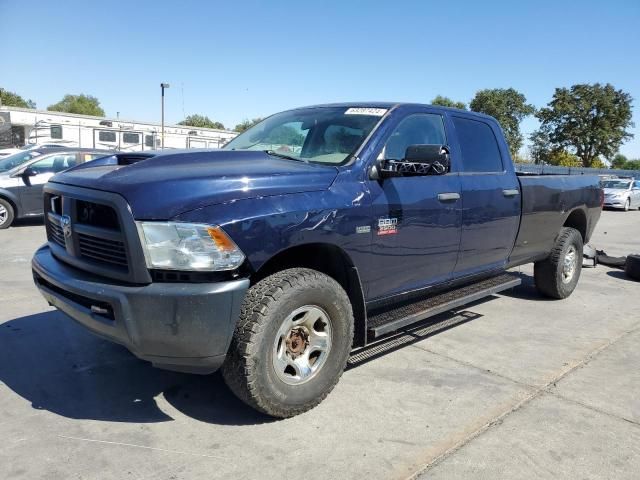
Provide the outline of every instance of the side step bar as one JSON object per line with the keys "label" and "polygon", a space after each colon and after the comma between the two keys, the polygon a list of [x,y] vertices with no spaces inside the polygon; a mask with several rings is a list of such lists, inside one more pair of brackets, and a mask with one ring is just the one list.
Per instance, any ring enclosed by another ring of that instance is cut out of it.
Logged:
{"label": "side step bar", "polygon": [[496,293],[512,288],[521,284],[521,279],[513,274],[504,273],[500,275],[424,298],[418,299],[411,303],[403,305],[397,308],[370,316],[368,320],[368,332],[370,336],[376,338],[411,324],[450,310],[473,302]]}

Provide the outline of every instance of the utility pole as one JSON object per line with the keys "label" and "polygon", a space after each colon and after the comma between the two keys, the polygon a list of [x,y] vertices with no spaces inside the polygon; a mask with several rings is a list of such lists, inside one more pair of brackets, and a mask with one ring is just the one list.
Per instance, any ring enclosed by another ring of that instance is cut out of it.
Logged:
{"label": "utility pole", "polygon": [[165,89],[170,87],[171,86],[167,83],[162,83],[160,84],[161,88],[161,149],[164,149],[164,95],[165,97],[164,91]]}

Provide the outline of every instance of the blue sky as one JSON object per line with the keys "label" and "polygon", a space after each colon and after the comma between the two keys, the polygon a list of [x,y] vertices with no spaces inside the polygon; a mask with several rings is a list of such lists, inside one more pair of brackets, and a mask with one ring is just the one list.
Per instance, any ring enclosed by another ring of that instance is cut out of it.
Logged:
{"label": "blue sky", "polygon": [[[555,88],[580,83],[609,82],[634,96],[634,122],[640,125],[640,1],[462,1],[264,1],[223,2],[213,1],[49,1],[0,0],[0,85],[34,100],[41,109],[57,101],[66,93],[86,93],[98,97],[107,115],[130,119],[160,121],[159,82],[172,84],[166,95],[167,122],[178,122],[185,114],[202,113],[231,127],[243,119],[262,116],[295,106],[335,101],[378,100],[428,102],[439,93],[467,103],[479,88],[515,87],[539,108],[550,100]],[[640,128],[635,127],[635,138],[620,149],[630,157],[640,157]],[[537,127],[534,119],[523,122],[525,133]]]}

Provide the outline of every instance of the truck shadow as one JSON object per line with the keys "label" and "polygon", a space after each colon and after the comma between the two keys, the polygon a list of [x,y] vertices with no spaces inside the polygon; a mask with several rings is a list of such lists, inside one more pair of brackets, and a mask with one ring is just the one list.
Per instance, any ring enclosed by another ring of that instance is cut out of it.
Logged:
{"label": "truck shadow", "polygon": [[274,420],[255,411],[235,398],[218,374],[203,376],[164,371],[152,367],[150,363],[139,360],[123,347],[94,336],[55,310],[14,319],[0,324],[0,382],[30,402],[34,409],[43,409],[68,418],[101,420],[115,422],[149,423],[171,421],[172,417],[163,410],[170,412],[172,408],[161,408],[167,403],[187,416],[209,423],[232,425],[245,425],[269,422]]}
{"label": "truck shadow", "polygon": [[[259,413],[244,404],[233,395],[224,383],[220,373],[204,376],[172,372],[156,369],[147,362],[138,359],[125,348],[94,336],[56,310],[8,320],[0,325],[0,382],[31,403],[34,409],[49,411],[68,418],[100,420],[114,422],[150,423],[172,421],[171,407],[192,418],[208,423],[226,425],[252,425],[272,422],[276,420]],[[353,352],[346,369],[352,369],[384,355],[475,319],[482,316],[468,310],[472,305],[463,310],[442,314],[379,340],[365,348]],[[475,303],[477,304],[495,297],[490,297]]]}

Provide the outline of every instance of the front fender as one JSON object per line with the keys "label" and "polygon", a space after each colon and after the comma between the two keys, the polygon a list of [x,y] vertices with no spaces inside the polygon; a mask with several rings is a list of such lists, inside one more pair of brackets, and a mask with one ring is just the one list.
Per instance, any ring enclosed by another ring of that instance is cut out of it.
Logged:
{"label": "front fender", "polygon": [[361,263],[369,248],[371,239],[370,230],[356,228],[363,226],[372,226],[368,196],[357,182],[338,184],[327,190],[232,201],[195,210],[176,216],[174,220],[199,223],[216,224],[221,226],[245,254],[252,269],[256,271],[267,261],[279,252],[294,246],[310,243],[332,244],[341,248],[351,257],[356,266]]}

